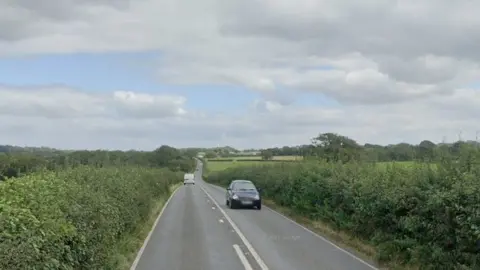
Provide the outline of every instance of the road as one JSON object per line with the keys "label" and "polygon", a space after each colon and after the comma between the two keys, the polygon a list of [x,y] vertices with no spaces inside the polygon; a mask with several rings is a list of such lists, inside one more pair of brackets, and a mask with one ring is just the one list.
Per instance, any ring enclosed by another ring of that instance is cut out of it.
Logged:
{"label": "road", "polygon": [[174,193],[139,253],[131,270],[294,270],[371,270],[377,268],[353,255],[278,213],[264,206],[262,210],[236,209],[232,210],[225,206],[225,190],[216,186],[208,184],[201,179],[202,171],[202,166],[199,162],[195,176],[196,186],[182,186]]}

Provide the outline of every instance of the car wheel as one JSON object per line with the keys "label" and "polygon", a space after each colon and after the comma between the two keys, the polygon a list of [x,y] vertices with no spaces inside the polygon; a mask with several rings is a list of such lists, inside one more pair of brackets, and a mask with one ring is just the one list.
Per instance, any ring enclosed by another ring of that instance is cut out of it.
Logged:
{"label": "car wheel", "polygon": [[260,204],[258,205],[257,206],[257,210],[261,210],[261,204]]}
{"label": "car wheel", "polygon": [[235,209],[235,205],[233,201],[230,201],[229,205],[230,207],[230,209]]}

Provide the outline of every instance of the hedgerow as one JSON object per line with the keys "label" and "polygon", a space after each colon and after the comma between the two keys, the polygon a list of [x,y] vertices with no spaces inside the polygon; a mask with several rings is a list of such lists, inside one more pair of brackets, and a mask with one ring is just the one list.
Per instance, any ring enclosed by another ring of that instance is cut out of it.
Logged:
{"label": "hedgerow", "polygon": [[115,252],[117,243],[135,231],[140,224],[144,223],[159,200],[166,198],[170,193],[169,187],[181,179],[181,175],[166,169],[152,169],[128,167],[116,168],[96,168],[84,166],[57,172],[39,172],[0,184],[0,269],[116,269]]}
{"label": "hedgerow", "polygon": [[208,182],[226,186],[232,179],[248,179],[254,181],[256,185],[263,188],[264,196],[282,206],[288,207],[297,213],[314,220],[322,220],[339,230],[346,231],[365,240],[377,248],[377,259],[382,262],[395,262],[404,265],[416,265],[423,269],[480,269],[479,247],[480,231],[480,168],[451,163],[434,166],[427,164],[418,164],[410,166],[378,166],[374,164],[344,164],[301,162],[235,167],[222,171],[209,173]]}

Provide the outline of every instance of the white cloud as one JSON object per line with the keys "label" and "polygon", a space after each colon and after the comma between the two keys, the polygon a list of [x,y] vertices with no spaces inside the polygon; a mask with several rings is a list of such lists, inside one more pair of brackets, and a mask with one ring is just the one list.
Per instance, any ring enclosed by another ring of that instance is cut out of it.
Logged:
{"label": "white cloud", "polygon": [[[298,106],[284,106],[277,102],[265,100],[257,100],[251,104],[257,110],[251,110],[240,116],[209,114],[181,108],[185,99],[178,97],[122,92],[96,94],[65,88],[44,87],[32,89],[18,88],[9,90],[3,87],[0,94],[6,102],[1,104],[0,121],[2,125],[0,141],[22,145],[45,145],[66,148],[115,148],[128,149],[132,148],[151,149],[161,144],[169,144],[177,146],[211,146],[227,144],[243,148],[272,146],[309,143],[309,139],[321,132],[338,132],[356,139],[360,142],[370,142],[387,143],[403,141],[414,142],[424,138],[428,138],[438,141],[444,136],[453,141],[462,129],[465,138],[474,138],[480,113],[480,94],[471,89],[457,89],[452,96],[438,96],[427,101],[416,100],[406,103],[373,106],[359,105],[334,107]],[[55,99],[55,105],[48,102]],[[57,98],[44,99],[49,96]]]}
{"label": "white cloud", "polygon": [[58,118],[68,119],[94,117],[151,118],[165,118],[183,115],[187,112],[183,107],[186,100],[184,97],[171,95],[155,95],[121,91],[105,94],[94,94],[64,87],[58,86],[50,86],[26,88],[27,87],[8,87],[4,86],[0,88],[0,116],[44,117],[49,119]]}
{"label": "white cloud", "polygon": [[[84,146],[91,144],[118,147],[125,145],[147,148],[165,142],[181,145],[192,144],[235,144],[239,146],[300,143],[308,142],[309,137],[323,131],[336,131],[365,142],[419,141],[424,138],[438,140],[445,136],[453,140],[460,129],[466,134],[475,134],[480,113],[477,90],[468,87],[480,80],[480,30],[480,20],[476,13],[480,8],[480,2],[468,0],[450,1],[445,0],[405,1],[302,0],[298,1],[275,0],[210,0],[66,1],[57,0],[45,5],[30,1],[0,2],[0,56],[52,53],[159,50],[163,53],[156,69],[159,79],[176,84],[213,84],[242,86],[262,94],[263,99],[254,101],[243,116],[213,115],[188,109],[185,97],[174,95],[156,95],[125,91],[101,94],[94,94],[61,86],[48,86],[24,88],[0,87],[0,116],[7,130],[0,138],[18,143],[71,145]],[[294,100],[303,93],[325,95],[341,104],[334,107],[297,105]],[[63,139],[53,139],[52,134],[64,133]]]}

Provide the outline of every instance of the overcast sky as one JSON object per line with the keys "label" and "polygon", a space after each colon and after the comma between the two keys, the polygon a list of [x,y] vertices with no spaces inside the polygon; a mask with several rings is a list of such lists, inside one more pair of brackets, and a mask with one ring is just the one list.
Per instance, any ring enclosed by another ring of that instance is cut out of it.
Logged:
{"label": "overcast sky", "polygon": [[0,144],[81,148],[151,149],[164,143],[178,147],[229,145],[240,148],[281,146],[308,143],[317,133],[334,132],[348,136],[358,141],[383,144],[403,142],[419,143],[422,139],[455,141],[461,131],[463,139],[473,139],[480,128],[480,15],[480,1],[464,0],[365,0],[361,1],[347,0],[111,0],[52,0],[46,1],[9,0],[0,2]]}

